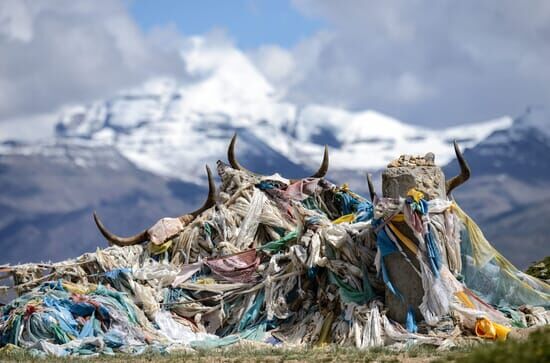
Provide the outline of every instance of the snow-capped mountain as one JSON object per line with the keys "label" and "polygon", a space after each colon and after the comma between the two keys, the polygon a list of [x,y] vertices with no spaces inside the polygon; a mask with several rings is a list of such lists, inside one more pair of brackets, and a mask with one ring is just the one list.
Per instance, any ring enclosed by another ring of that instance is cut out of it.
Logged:
{"label": "snow-capped mountain", "polygon": [[496,131],[480,143],[471,153],[473,160],[474,166],[480,165],[480,171],[485,174],[507,174],[526,181],[537,181],[542,178],[550,179],[550,123],[550,115],[543,107],[529,107],[524,114],[515,119],[511,127]]}
{"label": "snow-capped mountain", "polygon": [[[204,164],[215,165],[216,160],[225,158],[229,140],[236,130],[239,135],[237,150],[239,160],[248,168],[263,174],[278,172],[287,177],[303,177],[318,167],[325,143],[330,147],[330,166],[328,178],[335,182],[348,182],[355,191],[366,193],[364,171],[376,171],[401,154],[423,154],[432,150],[441,166],[454,158],[451,140],[458,139],[472,167],[473,179],[457,191],[456,196],[462,206],[474,216],[499,248],[520,265],[525,265],[545,243],[548,227],[540,216],[550,216],[550,168],[547,156],[550,152],[550,118],[534,109],[513,121],[509,117],[437,130],[410,125],[371,110],[353,112],[333,107],[317,105],[298,106],[284,101],[241,51],[231,48],[210,48],[197,37],[182,54],[188,76],[185,81],[161,78],[154,79],[140,87],[92,104],[68,107],[60,114],[54,139],[26,144],[12,141],[0,143],[0,206],[4,212],[0,216],[0,248],[10,250],[0,258],[0,263],[70,257],[106,244],[92,223],[91,212],[97,209],[115,233],[128,234],[141,230],[162,216],[175,216],[200,203],[204,194]],[[515,247],[520,229],[534,246],[520,251]],[[517,223],[525,219],[537,221],[517,228]],[[450,167],[445,170],[449,176],[456,171]]]}
{"label": "snow-capped mountain", "polygon": [[[548,243],[550,207],[550,116],[546,110],[541,107],[530,107],[521,115],[515,119],[509,128],[496,131],[464,154],[472,170],[472,179],[454,193],[459,203],[465,207],[482,227],[485,234],[510,259],[521,266],[525,266],[537,259],[550,254],[550,247]],[[450,165],[445,170],[446,175],[452,175],[457,172],[457,165]]]}
{"label": "snow-capped mountain", "polygon": [[[511,212],[550,199],[550,132],[550,116],[544,109],[537,107],[531,107],[523,114],[516,118],[510,128],[496,131],[464,154],[470,165],[474,177],[462,189],[457,191],[457,196],[473,206],[481,218],[493,218],[499,214]],[[491,208],[486,208],[484,198],[478,198],[480,194],[491,195]],[[450,174],[454,173],[458,170],[456,165],[449,165],[445,171]]]}
{"label": "snow-capped mountain", "polygon": [[435,130],[406,124],[390,117],[372,110],[360,112],[347,112],[343,110],[319,106],[310,106],[303,109],[297,119],[295,132],[297,145],[307,145],[312,143],[317,146],[325,143],[333,146],[331,154],[332,167],[336,169],[364,169],[377,170],[383,168],[392,160],[404,153],[423,155],[430,151],[434,152],[438,159],[438,163],[444,165],[454,157],[454,152],[450,145],[456,138],[464,148],[472,147],[496,130],[507,128],[511,122],[510,118],[506,117],[474,124],[453,127],[441,130]]}
{"label": "snow-capped mountain", "polygon": [[[315,169],[320,161],[324,144],[330,145],[331,171],[348,170],[378,170],[401,153],[421,154],[431,151],[438,155],[438,163],[445,164],[453,157],[453,151],[449,144],[454,139],[458,139],[463,147],[472,147],[495,130],[507,128],[511,122],[509,117],[441,130],[433,130],[409,125],[374,111],[351,112],[341,109],[315,105],[301,107],[282,101],[262,75],[241,52],[233,48],[210,48],[199,38],[195,38],[182,53],[187,73],[191,75],[189,82],[182,84],[170,79],[155,79],[139,88],[121,93],[115,97],[86,106],[73,107],[64,111],[57,127],[57,135],[61,138],[77,138],[101,142],[113,146],[138,166],[154,173],[196,183],[203,178],[203,165],[224,157],[229,140],[235,130],[249,135],[237,145],[238,152],[243,158],[258,150],[267,147],[292,164],[311,170]],[[266,165],[277,165],[269,155],[256,152]],[[287,170],[279,165],[279,169],[270,172]],[[269,171],[260,165],[253,166]]]}

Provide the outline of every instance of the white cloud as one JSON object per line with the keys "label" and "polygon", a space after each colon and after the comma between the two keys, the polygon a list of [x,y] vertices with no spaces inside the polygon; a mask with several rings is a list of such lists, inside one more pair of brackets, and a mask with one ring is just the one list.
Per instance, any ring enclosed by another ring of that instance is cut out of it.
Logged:
{"label": "white cloud", "polygon": [[257,66],[272,83],[284,86],[289,84],[296,66],[294,57],[289,51],[279,46],[273,45],[269,45],[265,46],[261,46],[251,54]]}
{"label": "white cloud", "polygon": [[414,103],[428,99],[435,94],[435,91],[427,84],[418,79],[415,75],[407,72],[397,77],[396,94],[396,98],[404,103]]}
{"label": "white cloud", "polygon": [[11,40],[26,42],[30,41],[33,35],[32,22],[32,13],[25,2],[23,2],[16,0],[6,0],[0,3],[0,34]]}
{"label": "white cloud", "polygon": [[[503,114],[519,114],[528,104],[550,105],[550,2],[542,0],[519,2],[513,0],[476,2],[472,1],[366,1],[296,0],[292,3],[306,16],[321,18],[328,24],[327,29],[301,42],[285,54],[286,63],[292,64],[291,73],[278,78],[288,81],[275,84],[283,88],[288,99],[300,103],[317,103],[343,106],[354,109],[372,108],[408,121],[433,125],[486,119]],[[277,79],[275,69],[261,57],[252,57],[270,79]]]}
{"label": "white cloud", "polygon": [[50,1],[45,2],[31,1],[1,1],[0,13],[0,69],[0,121],[43,112],[50,112],[67,103],[78,102],[88,102],[95,98],[104,98],[124,88],[140,84],[151,76],[162,75],[184,78],[184,65],[179,55],[179,46],[184,42],[183,37],[170,25],[144,33],[131,18],[123,1]]}

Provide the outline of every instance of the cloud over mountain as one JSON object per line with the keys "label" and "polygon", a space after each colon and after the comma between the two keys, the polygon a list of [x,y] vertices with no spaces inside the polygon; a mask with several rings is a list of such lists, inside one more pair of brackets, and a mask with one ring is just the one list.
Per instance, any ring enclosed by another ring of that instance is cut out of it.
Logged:
{"label": "cloud over mountain", "polygon": [[63,104],[87,101],[116,92],[122,88],[135,85],[154,75],[168,75],[180,78],[184,77],[183,63],[178,55],[184,38],[169,25],[146,32],[142,31],[128,13],[125,2],[121,1],[98,2],[94,1],[51,1],[43,2],[8,0],[0,2],[0,48],[2,55],[0,59],[0,120],[32,114],[52,111]]}
{"label": "cloud over mountain", "polygon": [[253,58],[271,81],[279,85],[285,92],[288,99],[301,104],[317,103],[354,109],[372,108],[413,123],[428,125],[445,125],[491,118],[503,114],[518,114],[529,104],[550,104],[550,4],[546,1],[490,1],[486,2],[464,1],[439,1],[435,3],[427,1],[326,1],[294,0],[294,5],[307,16],[322,18],[329,24],[328,28],[309,38],[304,39],[291,50],[267,45],[252,53]]}

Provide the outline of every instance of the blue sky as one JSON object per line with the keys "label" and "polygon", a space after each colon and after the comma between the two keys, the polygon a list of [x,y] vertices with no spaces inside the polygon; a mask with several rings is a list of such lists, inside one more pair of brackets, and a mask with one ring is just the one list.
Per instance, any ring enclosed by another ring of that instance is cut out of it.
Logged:
{"label": "blue sky", "polygon": [[238,0],[230,1],[212,0],[190,1],[164,0],[151,1],[143,0],[135,0],[130,3],[130,10],[136,21],[145,32],[157,26],[163,26],[169,23],[175,24],[184,35],[204,34],[214,29],[224,29],[239,48],[246,50],[266,44],[274,44],[284,47],[290,47],[321,29],[324,25],[321,19],[302,15],[292,5],[290,1],[282,0]]}

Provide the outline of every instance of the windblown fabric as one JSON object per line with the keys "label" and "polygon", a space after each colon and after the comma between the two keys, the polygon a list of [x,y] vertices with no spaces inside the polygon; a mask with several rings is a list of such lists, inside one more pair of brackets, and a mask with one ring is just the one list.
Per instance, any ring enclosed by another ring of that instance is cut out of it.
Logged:
{"label": "windblown fabric", "polygon": [[[413,189],[407,198],[391,200],[382,198],[374,205],[345,186],[338,187],[323,179],[308,178],[290,183],[283,178],[255,177],[220,163],[218,167],[222,182],[218,203],[184,226],[176,236],[162,245],[151,243],[126,247],[111,247],[55,264],[29,264],[2,268],[13,280],[11,291],[20,295],[0,308],[0,346],[27,349],[38,355],[89,355],[222,347],[244,343],[279,345],[320,345],[328,343],[365,349],[385,345],[400,350],[415,344],[430,344],[444,348],[457,345],[475,335],[494,340],[505,338],[509,328],[550,324],[548,285],[517,270],[492,247],[472,220],[453,202],[446,200],[426,200]],[[385,257],[393,253],[411,265],[423,288],[422,304],[417,315],[409,305],[407,319],[401,324],[386,316],[386,291],[399,295],[385,265]],[[406,237],[397,227],[400,223],[409,226],[415,238]]]}
{"label": "windblown fabric", "polygon": [[225,280],[233,282],[253,282],[257,276],[255,272],[258,265],[259,265],[260,259],[256,254],[255,248],[250,250],[227,256],[225,256],[213,259],[206,259],[205,262],[207,266],[211,269],[214,274]]}

